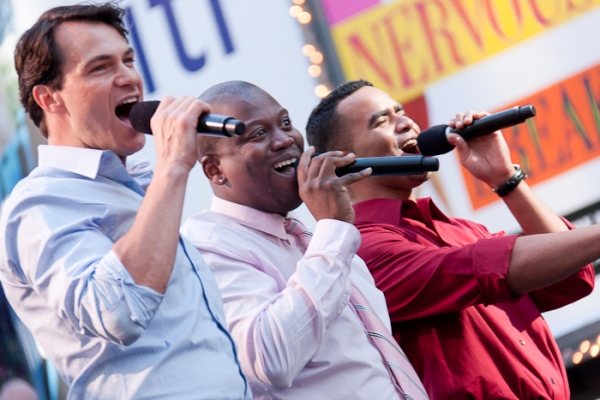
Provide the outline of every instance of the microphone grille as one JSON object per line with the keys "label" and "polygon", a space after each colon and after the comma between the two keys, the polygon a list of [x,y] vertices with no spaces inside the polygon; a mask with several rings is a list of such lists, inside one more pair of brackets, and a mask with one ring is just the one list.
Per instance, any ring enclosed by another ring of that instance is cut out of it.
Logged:
{"label": "microphone grille", "polygon": [[131,110],[129,116],[132,127],[137,131],[143,133],[152,133],[151,130],[150,121],[158,106],[160,102],[158,101],[148,101],[144,102],[141,102],[134,105]]}
{"label": "microphone grille", "polygon": [[447,141],[446,132],[447,125],[436,125],[421,132],[417,138],[418,147],[422,155],[429,156],[444,154],[454,149],[454,146]]}

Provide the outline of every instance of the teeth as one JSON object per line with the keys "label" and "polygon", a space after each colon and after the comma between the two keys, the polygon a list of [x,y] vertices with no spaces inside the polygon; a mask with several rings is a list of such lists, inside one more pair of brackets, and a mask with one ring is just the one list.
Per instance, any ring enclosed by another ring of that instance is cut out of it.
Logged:
{"label": "teeth", "polygon": [[410,139],[402,146],[401,150],[407,150],[412,148],[416,146],[417,144],[417,140],[415,139]]}
{"label": "teeth", "polygon": [[132,103],[137,101],[137,97],[134,97],[127,99],[121,102],[119,105],[122,105]]}
{"label": "teeth", "polygon": [[290,165],[294,164],[297,160],[297,158],[292,158],[292,159],[278,163],[272,168],[277,169],[278,169],[288,165]]}

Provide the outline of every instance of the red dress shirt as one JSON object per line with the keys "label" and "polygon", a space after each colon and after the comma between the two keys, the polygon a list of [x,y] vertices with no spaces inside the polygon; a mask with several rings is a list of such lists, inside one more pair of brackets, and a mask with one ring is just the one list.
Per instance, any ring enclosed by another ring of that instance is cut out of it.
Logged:
{"label": "red dress shirt", "polygon": [[595,274],[591,265],[561,282],[516,298],[511,296],[505,283],[511,252],[517,236],[505,236],[504,232],[490,234],[484,226],[470,221],[446,217],[427,197],[416,202],[387,199],[370,200],[355,205],[356,217],[355,224],[362,234],[362,245],[357,253],[367,264],[379,288],[385,294],[395,336],[419,375],[431,399],[569,399],[570,394],[562,357],[548,327],[540,313],[566,305],[588,295],[593,289]]}

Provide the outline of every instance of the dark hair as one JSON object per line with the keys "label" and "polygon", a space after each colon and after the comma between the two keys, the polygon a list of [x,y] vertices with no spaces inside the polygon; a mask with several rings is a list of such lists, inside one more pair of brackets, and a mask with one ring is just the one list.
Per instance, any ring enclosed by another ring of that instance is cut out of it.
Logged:
{"label": "dark hair", "polygon": [[80,21],[106,24],[116,29],[118,33],[126,39],[127,32],[122,19],[126,11],[113,2],[101,4],[86,4],[56,7],[45,12],[36,22],[33,26],[22,35],[15,49],[15,66],[18,76],[20,100],[26,111],[45,137],[49,136],[44,119],[44,112],[34,99],[32,92],[35,85],[46,85],[54,89],[60,90],[63,82],[62,67],[63,60],[55,40],[54,34],[56,27],[65,22],[71,22]]}
{"label": "dark hair", "polygon": [[340,122],[336,113],[337,107],[341,101],[363,87],[368,86],[373,87],[373,84],[364,80],[355,80],[346,82],[338,86],[330,93],[314,108],[309,117],[306,128],[306,134],[308,143],[315,146],[316,152],[323,152],[331,150],[342,150],[344,149],[335,149],[331,148],[337,143],[340,129]]}

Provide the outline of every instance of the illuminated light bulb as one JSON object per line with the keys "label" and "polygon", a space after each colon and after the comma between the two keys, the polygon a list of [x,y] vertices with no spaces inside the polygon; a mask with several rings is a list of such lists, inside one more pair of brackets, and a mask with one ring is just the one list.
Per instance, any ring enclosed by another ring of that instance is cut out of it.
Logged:
{"label": "illuminated light bulb", "polygon": [[600,351],[600,345],[596,344],[595,344],[591,346],[590,350],[590,354],[592,357],[596,357]]}
{"label": "illuminated light bulb", "polygon": [[308,45],[303,46],[302,51],[304,55],[308,57],[317,50],[315,48],[313,45],[309,44],[306,44]]}
{"label": "illuminated light bulb", "polygon": [[[301,12],[297,17],[299,22],[302,24],[307,24],[312,20],[312,16],[310,13],[306,12]],[[298,6],[293,6],[296,7],[300,7]]]}
{"label": "illuminated light bulb", "polygon": [[580,345],[580,352],[585,353],[589,350],[590,346],[590,341],[588,340],[584,340]]}
{"label": "illuminated light bulb", "polygon": [[308,72],[311,77],[317,77],[321,75],[322,71],[321,67],[317,65],[312,65],[308,68]]}
{"label": "illuminated light bulb", "polygon": [[329,90],[325,85],[321,84],[320,84],[315,87],[315,94],[320,98],[322,98],[326,96],[331,92]]}
{"label": "illuminated light bulb", "polygon": [[320,64],[323,60],[323,54],[320,52],[316,51],[309,55],[309,57],[310,61],[314,64]]}
{"label": "illuminated light bulb", "polygon": [[293,3],[297,5],[301,5],[305,3],[305,0],[293,0]]}
{"label": "illuminated light bulb", "polygon": [[581,352],[577,352],[573,355],[572,360],[574,364],[579,364],[581,361],[583,357],[583,354]]}
{"label": "illuminated light bulb", "polygon": [[292,6],[289,11],[290,15],[295,18],[298,18],[301,13],[302,15],[303,11],[302,7],[295,5],[297,6]]}

